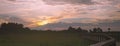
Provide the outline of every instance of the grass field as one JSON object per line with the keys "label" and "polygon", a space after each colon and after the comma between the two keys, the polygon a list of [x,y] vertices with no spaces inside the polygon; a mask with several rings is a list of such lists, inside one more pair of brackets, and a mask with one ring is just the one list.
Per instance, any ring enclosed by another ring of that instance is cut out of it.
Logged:
{"label": "grass field", "polygon": [[73,33],[59,32],[33,32],[35,33],[31,32],[32,33],[28,32],[30,33],[15,33],[1,34],[0,37],[0,46],[88,46],[92,43],[93,43],[95,42],[85,39],[81,38],[79,34],[77,33]]}

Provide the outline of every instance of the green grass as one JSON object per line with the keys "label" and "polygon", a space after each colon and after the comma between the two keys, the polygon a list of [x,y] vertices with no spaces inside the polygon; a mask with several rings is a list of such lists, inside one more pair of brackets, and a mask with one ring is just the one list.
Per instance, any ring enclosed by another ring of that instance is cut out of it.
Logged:
{"label": "green grass", "polygon": [[0,46],[88,46],[92,43],[95,43],[92,41],[90,41],[86,39],[82,39],[79,35],[78,33],[71,33],[57,32],[35,32],[37,33],[33,32],[35,33],[19,33],[11,34],[13,33],[8,34],[0,35]]}

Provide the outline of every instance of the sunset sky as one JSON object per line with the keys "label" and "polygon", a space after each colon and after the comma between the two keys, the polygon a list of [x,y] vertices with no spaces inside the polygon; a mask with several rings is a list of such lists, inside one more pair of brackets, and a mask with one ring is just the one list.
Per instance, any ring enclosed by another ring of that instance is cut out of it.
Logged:
{"label": "sunset sky", "polygon": [[21,23],[25,25],[27,27],[33,28],[36,29],[64,29],[68,27],[69,26],[77,27],[82,26],[80,27],[87,29],[85,28],[89,29],[95,27],[100,27],[104,29],[105,30],[110,27],[111,29],[116,31],[120,30],[120,0],[0,0],[0,24],[6,22],[12,22]]}

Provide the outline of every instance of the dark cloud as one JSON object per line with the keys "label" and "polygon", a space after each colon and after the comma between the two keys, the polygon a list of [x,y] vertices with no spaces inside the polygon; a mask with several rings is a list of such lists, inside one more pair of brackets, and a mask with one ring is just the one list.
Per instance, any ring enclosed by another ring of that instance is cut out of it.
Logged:
{"label": "dark cloud", "polygon": [[22,24],[27,23],[25,21],[18,17],[10,15],[0,15],[0,20],[5,21],[1,23],[8,22],[22,23]]}
{"label": "dark cloud", "polygon": [[119,12],[120,12],[120,11],[116,11]]}
{"label": "dark cloud", "polygon": [[52,5],[61,4],[78,4],[78,5],[82,4],[89,5],[96,3],[91,0],[42,0],[48,4]]}

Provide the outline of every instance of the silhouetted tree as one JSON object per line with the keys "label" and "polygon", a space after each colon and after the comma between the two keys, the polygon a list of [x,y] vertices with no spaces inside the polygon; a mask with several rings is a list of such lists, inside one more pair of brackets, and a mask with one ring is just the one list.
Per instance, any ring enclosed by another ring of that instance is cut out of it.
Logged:
{"label": "silhouetted tree", "polygon": [[76,29],[70,26],[68,29],[68,31],[75,31]]}
{"label": "silhouetted tree", "polygon": [[103,32],[103,30],[102,29],[98,27],[99,28],[93,28],[93,31],[91,32]]}
{"label": "silhouetted tree", "polygon": [[103,32],[103,31],[99,26],[97,29],[97,32]]}
{"label": "silhouetted tree", "polygon": [[111,28],[108,28],[108,32],[110,32]]}
{"label": "silhouetted tree", "polygon": [[18,32],[27,30],[31,30],[28,28],[24,28],[23,24],[13,23],[2,23],[0,29],[0,30],[10,32]]}
{"label": "silhouetted tree", "polygon": [[79,27],[76,29],[70,26],[67,31],[77,32],[81,32],[82,33],[88,32],[88,31],[83,29],[80,27]]}
{"label": "silhouetted tree", "polygon": [[82,31],[81,27],[79,27],[75,30],[78,32],[82,32]]}
{"label": "silhouetted tree", "polygon": [[89,32],[93,32],[90,28]]}
{"label": "silhouetted tree", "polygon": [[97,28],[93,28],[93,32],[97,32]]}
{"label": "silhouetted tree", "polygon": [[89,31],[84,29],[83,29],[80,27],[79,27],[75,30],[78,32],[84,33]]}

